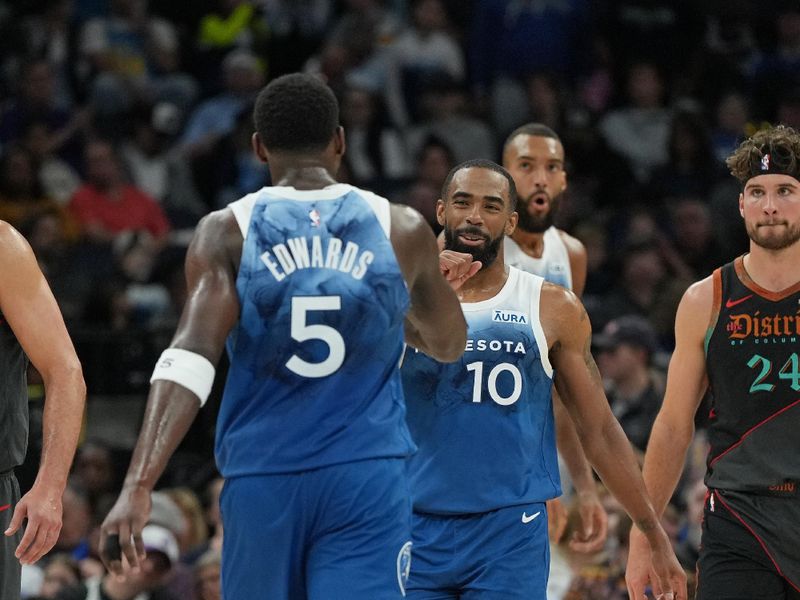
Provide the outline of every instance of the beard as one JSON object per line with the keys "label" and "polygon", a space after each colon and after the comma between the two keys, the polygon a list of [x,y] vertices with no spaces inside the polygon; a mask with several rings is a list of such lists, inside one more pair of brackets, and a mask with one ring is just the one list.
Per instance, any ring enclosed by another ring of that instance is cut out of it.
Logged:
{"label": "beard", "polygon": [[[747,233],[752,242],[764,249],[774,251],[781,250],[793,245],[800,240],[800,223],[790,224],[786,220],[769,223],[774,226],[763,231],[759,224],[745,223]],[[770,231],[776,225],[784,225],[784,229],[782,233],[778,234],[774,233],[770,236]]]}
{"label": "beard", "polygon": [[517,227],[522,230],[529,233],[543,233],[554,224],[554,220],[558,209],[563,192],[551,198],[548,194],[548,211],[542,215],[533,215],[528,211],[528,207],[532,201],[532,197],[537,194],[531,194],[527,199],[520,199],[517,209],[518,217]]}
{"label": "beard", "polygon": [[[481,270],[483,271],[495,261],[499,252],[500,244],[503,240],[503,234],[493,239],[488,237],[483,231],[476,227],[467,226],[454,230],[445,226],[444,232],[445,236],[445,249],[470,254],[475,261],[480,261],[482,264]],[[483,246],[472,246],[466,245],[460,242],[458,236],[461,234],[484,237],[485,240]]]}

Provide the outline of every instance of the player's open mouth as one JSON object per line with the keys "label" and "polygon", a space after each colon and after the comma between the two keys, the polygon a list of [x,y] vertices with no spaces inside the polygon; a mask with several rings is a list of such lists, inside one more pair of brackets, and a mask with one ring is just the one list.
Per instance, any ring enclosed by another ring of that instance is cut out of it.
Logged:
{"label": "player's open mouth", "polygon": [[543,209],[547,207],[549,203],[549,197],[545,194],[537,194],[531,198],[531,205],[539,209]]}
{"label": "player's open mouth", "polygon": [[470,234],[459,234],[459,239],[462,243],[466,245],[473,246],[482,244],[486,242],[486,236],[478,236]]}

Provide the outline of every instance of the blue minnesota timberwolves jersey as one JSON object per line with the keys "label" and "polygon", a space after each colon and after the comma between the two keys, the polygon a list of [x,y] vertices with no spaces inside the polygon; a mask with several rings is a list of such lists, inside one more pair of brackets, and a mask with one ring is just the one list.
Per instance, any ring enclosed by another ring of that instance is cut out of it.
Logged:
{"label": "blue minnesota timberwolves jersey", "polygon": [[541,276],[547,281],[563,287],[572,291],[572,276],[568,250],[557,228],[551,226],[543,233],[543,252],[541,258],[535,258],[525,253],[515,241],[509,236],[505,236],[504,245],[505,263],[530,273]]}
{"label": "blue minnesota timberwolves jersey", "polygon": [[408,424],[419,451],[409,459],[409,472],[415,511],[436,514],[471,514],[550,499],[561,494],[557,462],[551,392],[553,371],[548,359],[547,344],[539,320],[539,302],[543,279],[509,266],[509,276],[502,290],[492,299],[461,305],[468,324],[468,339],[465,353],[459,361],[449,364],[440,363],[411,348],[407,349],[401,370],[408,412]]}
{"label": "blue minnesota timberwolves jersey", "polygon": [[345,184],[336,184],[320,190],[300,191],[290,187],[267,187],[230,205],[245,239],[236,285],[241,308],[239,321],[229,337],[227,347],[231,363],[217,425],[216,456],[222,476],[287,473],[365,459],[406,456],[414,449],[405,422],[405,410],[398,367],[403,347],[403,323],[410,299],[390,241],[390,206],[387,200]]}

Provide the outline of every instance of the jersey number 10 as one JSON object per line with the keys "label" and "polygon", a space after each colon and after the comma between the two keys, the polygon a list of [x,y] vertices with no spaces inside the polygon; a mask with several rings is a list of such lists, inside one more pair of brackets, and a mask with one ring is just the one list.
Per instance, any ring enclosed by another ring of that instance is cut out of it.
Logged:
{"label": "jersey number 10", "polygon": [[[519,370],[515,365],[508,363],[499,363],[490,370],[487,380],[487,388],[489,395],[493,401],[500,405],[505,406],[514,404],[520,397],[522,389],[522,376]],[[480,361],[470,363],[466,366],[467,370],[475,373],[472,402],[477,403],[481,402],[483,390],[483,373],[484,363]],[[509,372],[513,379],[514,386],[510,396],[502,396],[497,389],[497,378],[504,372]]]}

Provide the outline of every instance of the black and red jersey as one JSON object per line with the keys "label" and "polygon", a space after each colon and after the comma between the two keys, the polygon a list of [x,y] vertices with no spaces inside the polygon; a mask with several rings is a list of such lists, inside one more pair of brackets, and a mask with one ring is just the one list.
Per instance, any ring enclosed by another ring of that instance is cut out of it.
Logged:
{"label": "black and red jersey", "polygon": [[793,495],[800,476],[800,283],[780,292],[772,292],[762,288],[749,277],[744,268],[742,256],[713,273],[715,309],[706,338],[706,366],[713,399],[709,431],[710,450],[706,482],[709,488],[780,495]]}
{"label": "black and red jersey", "polygon": [[28,412],[26,372],[27,366],[27,359],[13,331],[0,312],[0,473],[16,467],[24,461],[28,437]]}

